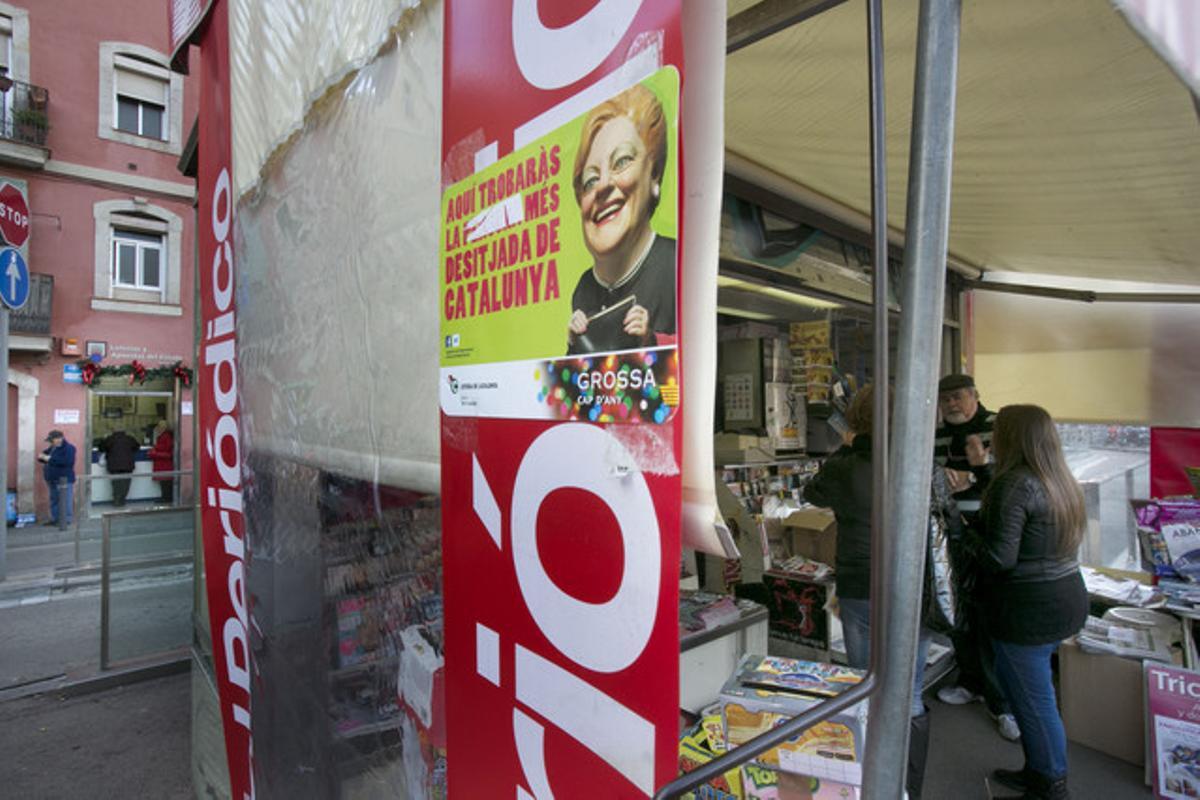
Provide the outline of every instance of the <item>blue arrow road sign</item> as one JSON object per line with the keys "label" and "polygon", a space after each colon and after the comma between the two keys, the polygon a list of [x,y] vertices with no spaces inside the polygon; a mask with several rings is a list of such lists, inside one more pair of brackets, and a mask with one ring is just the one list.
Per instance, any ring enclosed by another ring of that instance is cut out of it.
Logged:
{"label": "blue arrow road sign", "polygon": [[28,270],[25,260],[17,250],[12,248],[4,248],[0,253],[0,299],[10,308],[14,310],[22,308],[28,300],[30,289],[30,279]]}

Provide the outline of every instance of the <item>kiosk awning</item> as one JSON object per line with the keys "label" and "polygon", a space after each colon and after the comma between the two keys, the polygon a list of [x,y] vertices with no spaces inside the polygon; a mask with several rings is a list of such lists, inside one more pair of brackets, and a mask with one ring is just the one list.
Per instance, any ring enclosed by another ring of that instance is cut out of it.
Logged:
{"label": "kiosk awning", "polygon": [[[1200,282],[1200,130],[1194,98],[1179,77],[1108,0],[1011,0],[1001,3],[964,3],[961,40],[950,238],[950,253],[982,269],[1182,284]],[[731,54],[727,64],[726,119],[727,147],[732,153],[858,211],[869,210],[868,97],[864,7],[849,1]],[[890,225],[903,229],[918,4],[912,0],[885,3]],[[750,0],[730,0],[730,16],[754,5]]]}

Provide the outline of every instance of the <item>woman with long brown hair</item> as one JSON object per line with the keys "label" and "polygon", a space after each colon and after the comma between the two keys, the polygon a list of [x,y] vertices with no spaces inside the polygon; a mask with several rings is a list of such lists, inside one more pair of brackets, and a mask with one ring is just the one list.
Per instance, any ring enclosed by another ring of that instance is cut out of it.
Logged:
{"label": "woman with long brown hair", "polygon": [[988,632],[994,643],[997,677],[1011,705],[1020,730],[1025,763],[1023,770],[997,770],[992,774],[999,783],[1020,791],[1023,798],[1067,798],[1066,738],[1052,682],[1051,656],[1061,641],[1077,632],[1087,620],[1088,600],[1076,555],[1087,524],[1082,492],[1066,464],[1058,434],[1049,413],[1035,405],[1010,405],[1001,409],[995,421],[992,444],[996,462],[994,476],[984,496],[981,511],[982,535],[983,596],[988,613]]}

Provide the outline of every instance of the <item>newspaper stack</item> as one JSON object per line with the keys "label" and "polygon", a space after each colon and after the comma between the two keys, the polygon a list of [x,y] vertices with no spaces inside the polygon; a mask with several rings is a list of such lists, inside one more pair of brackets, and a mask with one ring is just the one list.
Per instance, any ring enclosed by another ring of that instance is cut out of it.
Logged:
{"label": "newspaper stack", "polygon": [[1168,637],[1158,628],[1135,628],[1095,617],[1089,615],[1083,631],[1077,635],[1076,641],[1084,652],[1095,654],[1108,654],[1135,659],[1148,659],[1168,663],[1172,660]]}

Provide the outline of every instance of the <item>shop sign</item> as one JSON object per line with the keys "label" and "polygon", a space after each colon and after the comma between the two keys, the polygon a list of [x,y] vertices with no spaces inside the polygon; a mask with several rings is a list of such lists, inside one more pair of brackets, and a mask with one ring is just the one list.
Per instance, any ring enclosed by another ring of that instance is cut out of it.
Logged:
{"label": "shop sign", "polygon": [[82,368],[75,364],[63,364],[63,383],[83,384]]}
{"label": "shop sign", "polygon": [[446,0],[445,25],[440,273],[442,458],[448,788],[458,797],[647,797],[676,774],[678,710],[678,572],[680,540],[680,355],[677,338],[682,205],[679,112],[683,67],[680,0],[573,0],[552,4],[530,1]]}
{"label": "shop sign", "polygon": [[248,634],[250,609],[246,589],[242,475],[235,326],[235,266],[232,247],[234,200],[231,179],[230,69],[227,2],[216,0],[203,33],[200,88],[199,223],[200,329],[202,333],[198,363],[196,398],[199,433],[199,486],[213,654],[230,778],[231,796],[237,800],[254,798],[252,757],[250,676],[253,672]]}
{"label": "shop sign", "polygon": [[1192,798],[1200,796],[1200,673],[1146,661],[1144,667],[1146,679],[1150,766],[1155,796],[1161,798]]}

